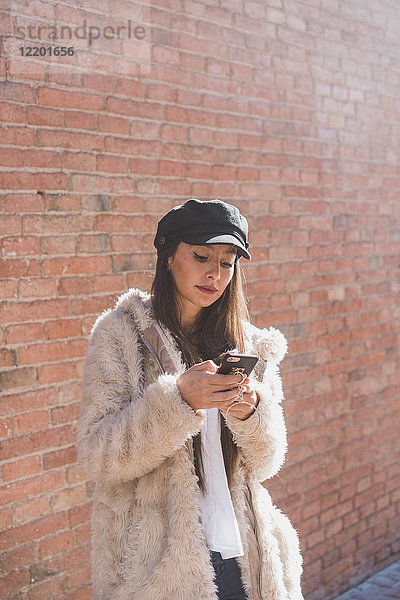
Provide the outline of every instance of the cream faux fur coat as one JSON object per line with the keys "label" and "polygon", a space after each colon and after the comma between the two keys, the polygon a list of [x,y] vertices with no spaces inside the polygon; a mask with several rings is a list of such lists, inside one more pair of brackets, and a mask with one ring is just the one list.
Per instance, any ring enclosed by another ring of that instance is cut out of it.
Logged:
{"label": "cream faux fur coat", "polygon": [[[114,309],[108,310],[98,318],[92,332],[85,365],[79,431],[79,455],[89,477],[96,481],[92,521],[92,574],[94,600],[217,600],[213,568],[205,541],[200,517],[199,490],[193,464],[192,437],[202,429],[205,417],[203,411],[195,411],[182,400],[175,380],[185,369],[180,352],[170,332],[160,327],[153,317],[149,294],[132,288],[120,297]],[[233,436],[240,451],[240,462],[235,473],[231,492],[245,554],[238,559],[248,600],[301,600],[301,559],[297,534],[286,516],[276,508],[262,482],[277,473],[283,462],[286,449],[286,433],[281,404],[283,397],[278,365],[286,352],[286,339],[274,328],[260,330],[246,322],[246,350],[260,357],[257,373],[251,376],[260,399],[259,406],[263,424],[255,436]],[[244,421],[234,419],[236,432],[252,431],[256,413]]]}

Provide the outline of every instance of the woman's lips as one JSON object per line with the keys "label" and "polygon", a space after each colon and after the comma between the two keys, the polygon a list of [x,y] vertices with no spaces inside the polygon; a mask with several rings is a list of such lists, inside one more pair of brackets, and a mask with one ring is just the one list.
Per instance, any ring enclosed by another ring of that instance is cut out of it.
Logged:
{"label": "woman's lips", "polygon": [[199,290],[208,295],[211,295],[216,294],[218,290],[214,289],[216,288],[211,288],[200,286],[196,286]]}

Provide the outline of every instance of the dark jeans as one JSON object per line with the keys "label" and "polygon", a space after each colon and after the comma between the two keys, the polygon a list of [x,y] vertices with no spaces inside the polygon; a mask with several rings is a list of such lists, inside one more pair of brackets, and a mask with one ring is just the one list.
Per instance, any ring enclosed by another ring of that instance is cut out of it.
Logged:
{"label": "dark jeans", "polygon": [[234,558],[224,560],[219,552],[210,551],[210,554],[215,573],[215,581],[218,591],[218,600],[246,600],[246,594],[243,587],[241,579],[240,569],[236,559]]}

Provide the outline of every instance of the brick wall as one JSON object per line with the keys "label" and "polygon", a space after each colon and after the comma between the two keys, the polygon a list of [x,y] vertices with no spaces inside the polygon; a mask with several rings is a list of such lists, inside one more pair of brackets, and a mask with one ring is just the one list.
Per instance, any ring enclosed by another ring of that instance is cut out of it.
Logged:
{"label": "brick wall", "polygon": [[[307,600],[327,600],[400,555],[399,390],[399,323],[400,49],[398,34],[400,7],[391,0],[201,0],[174,0],[87,2],[35,0],[28,3],[10,2],[1,5],[0,115],[5,124],[0,137],[1,329],[0,373],[1,557],[0,597],[10,600],[89,600],[89,519],[92,487],[76,464],[75,436],[82,370],[89,332],[97,314],[113,304],[118,294],[132,286],[149,288],[155,257],[152,241],[157,219],[172,206],[190,197],[224,199],[237,205],[249,218],[253,261],[246,269],[248,296],[255,325],[281,327],[291,348],[282,364],[289,443],[288,460],[280,475],[267,485],[276,503],[290,516],[300,534],[304,558],[304,592]],[[22,57],[20,47],[55,47],[59,42],[48,37],[64,24],[73,29],[64,46],[74,48],[74,55]]]}

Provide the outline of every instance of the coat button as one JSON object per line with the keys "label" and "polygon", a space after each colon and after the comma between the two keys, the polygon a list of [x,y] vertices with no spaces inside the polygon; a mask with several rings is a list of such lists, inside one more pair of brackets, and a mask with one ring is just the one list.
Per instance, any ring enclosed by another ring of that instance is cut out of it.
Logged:
{"label": "coat button", "polygon": [[158,241],[159,245],[161,245],[161,246],[165,244],[166,240],[165,236],[160,236],[160,237]]}

